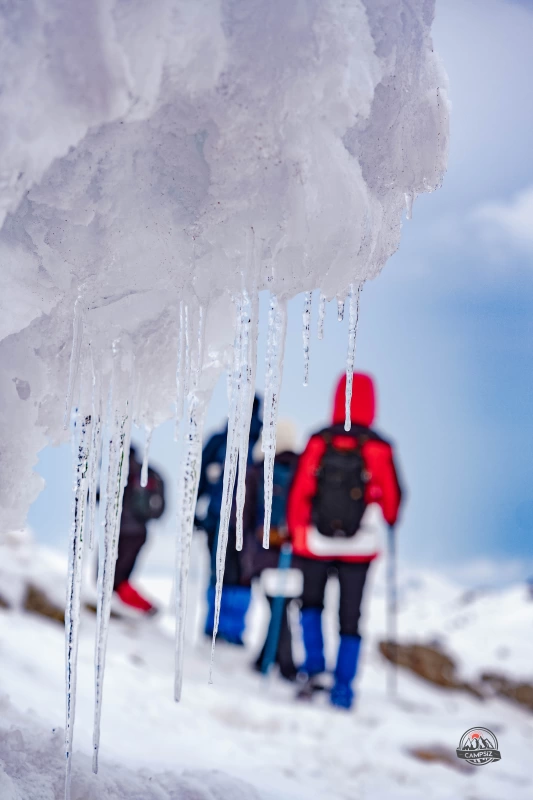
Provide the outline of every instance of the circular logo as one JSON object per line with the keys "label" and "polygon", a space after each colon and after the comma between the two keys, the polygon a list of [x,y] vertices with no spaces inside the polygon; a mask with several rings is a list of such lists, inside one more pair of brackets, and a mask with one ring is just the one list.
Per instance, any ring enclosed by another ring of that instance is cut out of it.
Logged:
{"label": "circular logo", "polygon": [[501,759],[501,755],[498,749],[498,742],[494,733],[487,728],[477,727],[466,731],[461,738],[457,752],[458,758],[462,759],[473,765],[484,765]]}

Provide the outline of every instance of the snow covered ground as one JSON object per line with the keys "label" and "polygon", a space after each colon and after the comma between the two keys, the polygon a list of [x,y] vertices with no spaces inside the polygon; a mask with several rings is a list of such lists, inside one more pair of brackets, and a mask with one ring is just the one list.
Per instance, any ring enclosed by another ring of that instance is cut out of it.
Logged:
{"label": "snow covered ground", "polygon": [[[251,611],[249,644],[244,651],[218,645],[213,685],[208,685],[209,645],[199,634],[201,586],[205,577],[205,555],[202,537],[196,537],[193,558],[183,701],[178,705],[173,702],[173,616],[166,610],[154,621],[112,620],[103,710],[100,775],[93,776],[90,769],[92,727],[94,615],[84,611],[81,634],[73,786],[74,800],[163,800],[251,798],[373,800],[437,798],[498,800],[532,797],[533,786],[528,756],[533,742],[533,717],[520,707],[500,699],[481,701],[465,692],[442,691],[407,673],[400,674],[398,703],[386,698],[386,665],[376,649],[384,627],[383,564],[377,567],[366,615],[367,631],[355,713],[330,710],[321,697],[314,706],[295,703],[291,686],[253,674],[249,666],[261,635],[263,608],[258,596]],[[16,608],[0,611],[0,797],[4,800],[57,800],[63,793],[64,643],[62,626]],[[403,641],[438,639],[446,651],[459,660],[465,675],[474,676],[481,668],[496,668],[511,676],[528,677],[529,631],[533,607],[523,586],[471,597],[435,574],[403,574],[400,594],[400,628]],[[0,595],[19,607],[23,582],[28,579],[43,587],[52,598],[62,602],[66,567],[63,555],[35,548],[30,541],[17,538],[0,546]],[[498,737],[502,761],[480,768],[462,764],[454,754],[463,731],[478,724],[490,728]],[[171,604],[171,580],[155,577],[141,582],[165,608]],[[422,761],[411,754],[412,748],[440,752],[448,763]]]}

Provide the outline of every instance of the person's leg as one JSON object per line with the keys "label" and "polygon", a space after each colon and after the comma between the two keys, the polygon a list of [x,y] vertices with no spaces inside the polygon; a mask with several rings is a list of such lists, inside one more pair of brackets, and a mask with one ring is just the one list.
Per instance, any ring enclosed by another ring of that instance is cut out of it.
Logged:
{"label": "person's leg", "polygon": [[290,624],[290,610],[291,598],[285,598],[276,659],[282,676],[290,680],[295,678],[297,671],[294,662],[292,648],[292,636]]}
{"label": "person's leg", "polygon": [[114,591],[123,583],[128,581],[134,568],[136,560],[140,552],[146,541],[147,536],[145,532],[141,534],[122,534],[119,536],[118,549],[118,554],[115,568]]}
{"label": "person's leg", "polygon": [[301,621],[306,658],[301,671],[310,676],[318,674],[325,670],[324,646],[321,619],[324,602],[325,589],[328,576],[329,562],[306,558],[299,559],[304,579],[303,590],[301,602]]}
{"label": "person's leg", "polygon": [[118,555],[116,564],[114,584],[114,590],[123,603],[139,612],[148,613],[154,613],[156,609],[153,604],[139,593],[131,584],[129,580],[139,554],[146,541],[146,532],[139,534],[124,534],[119,537]]}
{"label": "person's leg", "polygon": [[[292,636],[290,627],[289,608],[292,598],[284,598],[283,603],[284,604],[279,635],[277,651],[275,660],[279,667],[281,675],[289,680],[293,680],[296,676],[297,670],[294,663],[292,649]],[[261,672],[267,644],[271,632],[273,603],[275,598],[267,595],[266,598],[270,607],[270,617],[265,642],[254,664],[254,668]]]}
{"label": "person's leg", "polygon": [[364,586],[369,566],[369,563],[350,563],[338,562],[338,569],[340,588],[340,603],[339,610],[340,632],[340,641],[335,672],[335,681],[331,694],[331,701],[334,705],[345,708],[350,708],[352,704],[354,695],[352,686],[357,670],[361,641],[359,633],[359,622]]}
{"label": "person's leg", "polygon": [[245,618],[251,601],[251,585],[243,585],[241,581],[241,573],[240,552],[236,550],[236,532],[234,528],[230,528],[228,535],[220,615],[218,633],[221,638],[233,644],[242,645],[245,628]]}

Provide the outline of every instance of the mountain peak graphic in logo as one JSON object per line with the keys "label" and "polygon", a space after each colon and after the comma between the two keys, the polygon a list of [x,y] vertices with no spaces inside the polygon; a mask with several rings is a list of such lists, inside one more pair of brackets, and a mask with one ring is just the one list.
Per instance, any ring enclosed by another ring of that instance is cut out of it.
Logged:
{"label": "mountain peak graphic in logo", "polygon": [[456,752],[458,757],[474,765],[484,765],[501,759],[501,755],[498,749],[498,742],[494,733],[488,729],[480,727],[470,729],[463,734]]}

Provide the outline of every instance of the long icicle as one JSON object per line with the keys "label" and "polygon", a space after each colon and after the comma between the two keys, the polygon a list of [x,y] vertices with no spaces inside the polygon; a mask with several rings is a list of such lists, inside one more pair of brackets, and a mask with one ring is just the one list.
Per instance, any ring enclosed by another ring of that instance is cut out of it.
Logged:
{"label": "long icicle", "polygon": [[321,292],[320,294],[318,312],[318,322],[317,335],[319,340],[322,340],[324,336],[324,327],[326,307],[326,295]]}
{"label": "long icicle", "polygon": [[216,580],[214,621],[209,676],[209,682],[212,683],[212,678],[216,637],[219,623],[224,571],[229,529],[239,452],[238,441],[239,414],[242,404],[240,395],[242,389],[241,354],[242,324],[242,310],[240,297],[236,302],[236,320],[234,344],[234,355],[228,421],[228,427],[225,462],[223,478],[223,488],[216,555]]}
{"label": "long icicle", "polygon": [[345,303],[344,299],[339,299],[338,297],[337,302],[337,318],[339,322],[342,322],[344,318]]}
{"label": "long icicle", "polygon": [[198,305],[198,324],[195,342],[190,342],[191,351],[190,366],[190,383],[189,390],[196,391],[199,386],[201,373],[203,362],[203,353],[205,334],[205,314],[203,306]]}
{"label": "long icicle", "polygon": [[153,432],[153,428],[146,428],[146,435],[143,456],[142,466],[141,470],[140,483],[141,487],[146,488],[148,481],[148,465],[151,441]]}
{"label": "long icicle", "polygon": [[[98,763],[103,687],[108,633],[115,569],[118,547],[120,521],[124,488],[127,481],[131,425],[131,413],[128,400],[124,401],[118,386],[119,380],[117,358],[115,360],[111,390],[111,404],[112,414],[108,440],[106,499],[102,555],[99,566],[95,658],[95,699],[93,741],[93,772],[98,772]],[[131,389],[128,382],[127,390]]]}
{"label": "long icicle", "polygon": [[346,380],[345,403],[345,431],[351,430],[351,406],[353,379],[358,322],[359,318],[360,299],[363,283],[361,282],[356,285],[352,284],[351,286],[349,302],[349,333],[348,348],[346,364]]}
{"label": "long icicle", "polygon": [[66,762],[65,785],[65,800],[70,800],[71,788],[72,753],[76,704],[77,668],[79,637],[81,590],[83,566],[84,532],[90,450],[91,450],[91,415],[85,415],[77,410],[74,426],[74,441],[76,469],[73,508],[73,518],[70,532],[67,593],[65,612],[65,666],[66,698],[65,755]]}
{"label": "long icicle", "polygon": [[185,393],[184,389],[185,379],[184,356],[185,346],[184,311],[184,302],[180,300],[179,307],[178,349],[177,351],[176,374],[176,405],[175,428],[175,439],[178,440],[179,436],[179,430],[182,417],[185,398]]}
{"label": "long icicle", "polygon": [[249,435],[254,396],[258,315],[257,293],[252,300],[244,289],[243,294],[242,311],[241,362],[242,381],[243,385],[241,390],[239,415],[238,462],[237,490],[236,495],[236,549],[240,551],[243,546],[243,518],[246,488],[246,474],[248,461]]}
{"label": "long icicle", "polygon": [[94,545],[94,535],[96,523],[96,509],[102,445],[102,403],[100,383],[98,376],[94,369],[91,349],[92,381],[92,438],[90,451],[88,485],[88,502],[87,525],[88,532],[87,539],[89,548],[92,552]]}
{"label": "long icicle", "polygon": [[64,424],[65,431],[68,428],[72,409],[72,403],[79,367],[83,334],[84,312],[81,295],[76,298],[74,306],[72,346],[69,367],[69,374],[65,405]]}
{"label": "long icicle", "polygon": [[263,547],[269,548],[269,540],[273,487],[273,477],[276,442],[276,425],[282,376],[282,371],[287,321],[286,301],[281,300],[272,295],[269,312],[266,366],[264,412],[262,448],[265,456],[264,463],[264,524]]}
{"label": "long icicle", "polygon": [[207,404],[204,398],[191,392],[188,397],[188,413],[187,425],[184,434],[184,450],[181,459],[178,488],[177,544],[176,553],[176,583],[175,587],[176,621],[175,654],[175,676],[174,695],[176,702],[180,701],[182,692],[185,632],[186,620],[188,578],[196,501],[200,474],[202,453],[202,436]]}
{"label": "long icicle", "polygon": [[309,371],[310,349],[310,325],[311,315],[312,293],[310,291],[305,293],[304,299],[303,322],[303,329],[302,333],[303,343],[304,365],[304,376],[303,383],[304,387],[308,387]]}

